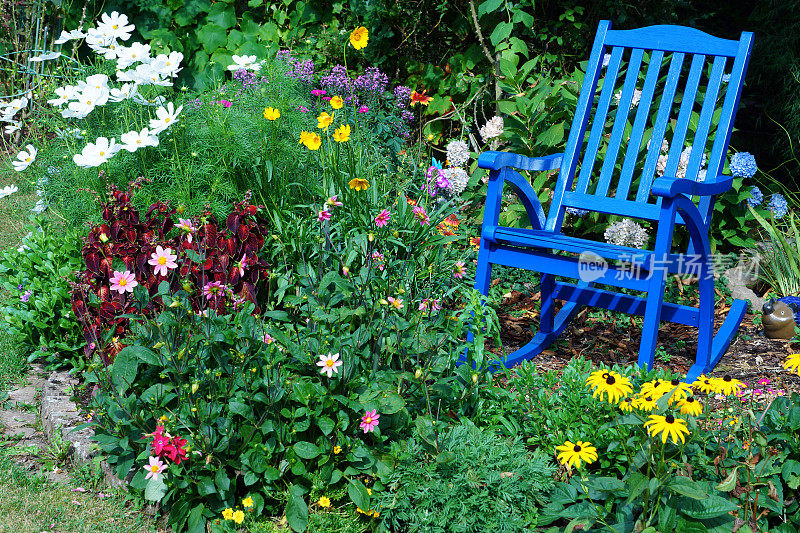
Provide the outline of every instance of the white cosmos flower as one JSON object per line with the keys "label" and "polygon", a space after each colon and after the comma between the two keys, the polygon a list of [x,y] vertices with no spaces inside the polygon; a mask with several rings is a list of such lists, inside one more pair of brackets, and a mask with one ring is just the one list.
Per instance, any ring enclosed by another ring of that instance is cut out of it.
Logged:
{"label": "white cosmos flower", "polygon": [[132,82],[141,85],[148,85],[152,83],[153,76],[160,80],[160,76],[156,70],[149,64],[142,63],[142,64],[137,65],[135,69],[131,69],[124,71],[117,71],[117,79],[121,82]]}
{"label": "white cosmos flower", "polygon": [[155,135],[151,135],[148,128],[143,128],[141,132],[131,131],[121,135],[120,139],[123,144],[122,148],[130,152],[134,152],[138,149],[148,146],[159,146],[159,138]]}
{"label": "white cosmos flower", "polygon": [[109,101],[114,102],[120,102],[124,100],[132,98],[137,92],[138,88],[136,84],[131,83],[123,84],[121,88],[114,88],[110,89]]}
{"label": "white cosmos flower", "polygon": [[48,52],[28,59],[29,62],[39,62],[51,60],[55,59],[61,56],[61,52]]}
{"label": "white cosmos flower", "polygon": [[134,25],[130,24],[127,15],[118,13],[117,11],[113,11],[111,14],[103,13],[101,17],[101,21],[97,25],[97,30],[108,36],[125,41],[129,39],[132,33],[135,29]]}
{"label": "white cosmos flower", "polygon": [[[76,118],[83,118],[93,111],[95,107],[105,105],[109,99],[110,93],[107,87],[98,88],[92,87],[86,87],[79,95],[77,101],[73,101],[69,103],[66,111],[71,112],[72,116]],[[61,116],[65,116],[63,111]]]}
{"label": "white cosmos flower", "polygon": [[55,88],[55,93],[57,97],[53,99],[46,101],[51,105],[59,107],[68,102],[78,97],[78,90],[76,86],[66,85],[67,86]]}
{"label": "white cosmos flower", "polygon": [[113,38],[106,35],[95,28],[90,28],[87,33],[85,42],[92,50],[99,54],[105,54],[107,51],[109,46],[112,46],[111,50],[114,52],[114,57],[116,57],[116,50],[118,46]]}
{"label": "white cosmos flower", "polygon": [[3,120],[8,121],[12,118],[22,109],[27,106],[28,102],[28,97],[21,97],[23,98],[16,99],[7,104],[3,112]]}
{"label": "white cosmos flower", "polygon": [[5,126],[4,131],[5,135],[10,135],[15,132],[19,130],[21,126],[21,122],[17,121],[12,121],[9,125]]}
{"label": "white cosmos flower", "polygon": [[88,88],[101,89],[108,89],[109,76],[103,74],[98,74],[87,77],[85,81],[78,81],[77,86],[80,91],[84,91]]}
{"label": "white cosmos flower", "polygon": [[164,54],[159,54],[151,63],[151,67],[165,77],[177,77],[178,72],[183,69],[179,66],[184,57],[182,53],[178,52],[171,52],[168,56]]}
{"label": "white cosmos flower", "polygon": [[122,69],[126,68],[136,63],[147,62],[150,58],[151,46],[137,42],[133,42],[130,47],[120,47],[117,52],[117,68]]}
{"label": "white cosmos flower", "polygon": [[232,58],[234,64],[229,66],[228,70],[232,71],[236,71],[242,69],[257,71],[260,71],[261,65],[255,60],[257,59],[255,55],[242,55],[244,56],[233,55]]}
{"label": "white cosmos flower", "polygon": [[12,162],[14,169],[18,172],[24,171],[26,169],[32,164],[36,157],[37,151],[33,145],[29,144],[24,147],[27,149],[22,151],[17,154],[17,160]]}
{"label": "white cosmos flower", "polygon": [[173,103],[169,102],[166,108],[163,106],[156,110],[157,119],[151,119],[149,124],[153,134],[158,134],[170,127],[173,123],[177,122],[178,116],[182,110],[182,105],[175,109]]}
{"label": "white cosmos flower", "polygon": [[18,192],[18,187],[15,185],[11,185],[0,189],[0,198],[3,198],[10,195],[15,193]]}
{"label": "white cosmos flower", "polygon": [[339,359],[340,355],[339,353],[333,354],[329,353],[326,355],[320,354],[319,359],[316,363],[317,366],[321,367],[320,372],[322,374],[326,374],[330,379],[334,373],[338,373],[338,369],[343,363],[343,361]]}
{"label": "white cosmos flower", "polygon": [[163,96],[156,96],[155,98],[147,99],[142,96],[138,92],[133,95],[131,99],[135,102],[142,105],[151,106],[163,106],[167,99]]}
{"label": "white cosmos flower", "polygon": [[84,38],[87,35],[79,29],[76,29],[69,32],[63,30],[60,35],[54,42],[54,44],[63,44],[71,40]]}
{"label": "white cosmos flower", "polygon": [[94,144],[90,143],[85,146],[80,154],[75,154],[72,159],[77,165],[83,168],[92,167],[96,167],[108,161],[121,148],[113,138],[109,141],[109,139],[104,137],[99,137]]}

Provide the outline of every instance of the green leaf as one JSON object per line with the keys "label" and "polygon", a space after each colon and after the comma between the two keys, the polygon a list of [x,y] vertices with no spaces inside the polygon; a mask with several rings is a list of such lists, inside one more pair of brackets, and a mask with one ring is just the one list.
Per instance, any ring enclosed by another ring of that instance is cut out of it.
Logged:
{"label": "green leaf", "polygon": [[207,19],[209,22],[217,25],[225,29],[228,29],[232,27],[236,24],[236,17],[234,7],[231,5],[227,5],[222,2],[218,2],[213,4],[208,14]]}
{"label": "green leaf", "polygon": [[479,16],[496,11],[499,7],[503,4],[504,0],[487,0],[478,5],[477,12]]}
{"label": "green leaf", "polygon": [[[227,42],[227,33],[225,29],[218,25],[214,24],[206,24],[197,30],[197,36],[205,51],[210,54],[220,47],[224,47]],[[187,255],[194,263],[199,263],[204,260],[202,255],[192,250],[186,250]]]}
{"label": "green leaf", "polygon": [[136,377],[138,369],[138,358],[136,355],[136,351],[132,349],[134,347],[127,347],[118,353],[114,361],[111,372],[112,382],[122,395],[134,381]]}
{"label": "green leaf", "polygon": [[682,513],[691,517],[699,519],[707,519],[721,516],[738,509],[737,505],[729,500],[720,496],[713,494],[709,494],[702,500],[697,500],[684,498],[680,506]]}
{"label": "green leaf", "polygon": [[739,466],[736,466],[726,477],[722,482],[715,486],[716,490],[727,492],[732,491],[735,487],[737,478],[737,474]]}
{"label": "green leaf", "polygon": [[641,494],[648,485],[648,478],[639,472],[634,472],[629,478],[626,483],[630,492],[627,502],[628,505]]}
{"label": "green leaf", "polygon": [[370,496],[364,484],[360,480],[354,479],[350,479],[348,486],[348,493],[352,502],[359,508],[365,511],[370,510]]}
{"label": "green leaf", "polygon": [[316,421],[317,425],[325,436],[329,435],[335,427],[335,422],[328,417],[321,417]]}
{"label": "green leaf", "polygon": [[307,460],[312,459],[318,456],[321,452],[319,448],[315,444],[308,442],[302,441],[294,444],[293,447],[297,456]]}
{"label": "green leaf", "polygon": [[497,25],[490,36],[490,40],[493,46],[497,47],[499,43],[509,37],[513,28],[513,24],[509,22],[500,21]]}
{"label": "green leaf", "polygon": [[228,491],[230,487],[230,480],[228,477],[224,468],[219,468],[215,476],[215,483],[220,491]]}
{"label": "green leaf", "polygon": [[248,420],[253,420],[253,415],[252,410],[249,405],[239,401],[231,400],[229,403],[229,409],[232,414],[237,414],[243,417]]}
{"label": "green leaf", "polygon": [[193,508],[188,517],[188,533],[205,533],[206,529],[206,521],[203,516],[204,504],[201,503]]}
{"label": "green leaf", "polygon": [[677,476],[665,484],[665,487],[675,493],[697,500],[702,500],[708,497],[709,495],[701,484],[683,476]]}
{"label": "green leaf", "polygon": [[305,531],[308,523],[308,508],[304,499],[301,487],[293,485],[289,487],[289,496],[285,513],[287,518],[287,523],[294,531],[299,532]]}
{"label": "green leaf", "polygon": [[405,402],[400,395],[395,392],[391,392],[384,398],[380,398],[380,413],[389,415],[397,413],[405,407]]}
{"label": "green leaf", "polygon": [[149,479],[145,490],[145,498],[149,501],[160,501],[164,496],[166,492],[167,487],[161,476],[158,479],[154,478]]}

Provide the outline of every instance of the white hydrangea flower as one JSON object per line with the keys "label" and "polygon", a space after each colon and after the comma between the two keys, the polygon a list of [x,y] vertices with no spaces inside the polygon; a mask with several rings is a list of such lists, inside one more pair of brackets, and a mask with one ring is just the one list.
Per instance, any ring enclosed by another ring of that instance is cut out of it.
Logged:
{"label": "white hydrangea flower", "polygon": [[449,167],[439,171],[450,183],[449,190],[455,195],[461,194],[466,187],[469,180],[469,177],[467,173],[463,168],[457,167]]}
{"label": "white hydrangea flower", "polygon": [[484,126],[478,129],[484,143],[488,142],[490,140],[500,136],[503,132],[503,119],[499,116],[495,116],[487,122]]}
{"label": "white hydrangea flower", "polygon": [[468,146],[466,142],[459,140],[452,140],[447,146],[447,160],[450,166],[460,166],[468,162],[470,155]]}
{"label": "white hydrangea flower", "polygon": [[605,240],[610,243],[619,246],[623,246],[637,248],[644,248],[647,243],[649,237],[646,229],[637,223],[630,219],[622,219],[624,220],[615,222],[609,225],[604,233]]}

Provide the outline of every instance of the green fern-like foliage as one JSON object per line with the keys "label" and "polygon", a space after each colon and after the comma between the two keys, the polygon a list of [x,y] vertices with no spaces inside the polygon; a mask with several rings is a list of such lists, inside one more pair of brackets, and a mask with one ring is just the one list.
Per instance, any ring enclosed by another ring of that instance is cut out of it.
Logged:
{"label": "green fern-like foliage", "polygon": [[377,502],[384,526],[391,530],[438,533],[465,532],[514,532],[530,530],[535,525],[537,510],[537,497],[552,487],[554,470],[548,457],[540,452],[529,453],[518,439],[504,439],[490,430],[477,427],[468,420],[443,432],[437,439],[429,435],[419,436],[395,447],[397,463],[388,477],[387,488]]}

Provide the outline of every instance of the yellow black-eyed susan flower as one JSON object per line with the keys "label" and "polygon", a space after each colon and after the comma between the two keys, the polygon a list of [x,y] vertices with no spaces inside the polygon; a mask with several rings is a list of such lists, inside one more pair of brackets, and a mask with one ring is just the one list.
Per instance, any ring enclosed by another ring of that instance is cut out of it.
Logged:
{"label": "yellow black-eyed susan flower", "polygon": [[637,398],[634,399],[632,404],[634,408],[643,411],[651,412],[657,408],[657,399],[653,397],[648,395],[644,395],[640,394]]}
{"label": "yellow black-eyed susan flower", "polygon": [[634,398],[630,397],[626,398],[624,398],[619,404],[620,409],[624,412],[631,412],[634,408],[633,404]]}
{"label": "yellow black-eyed susan flower", "polygon": [[692,390],[690,385],[676,378],[670,381],[665,383],[665,394],[668,394],[672,392],[672,394],[668,400],[669,406],[692,395]]}
{"label": "yellow black-eyed susan flower", "polygon": [[632,387],[629,379],[614,371],[606,371],[601,375],[601,379],[597,379],[593,381],[594,387],[593,397],[599,397],[613,404],[617,404],[621,399],[632,393]]}
{"label": "yellow black-eyed susan flower", "polygon": [[800,376],[800,353],[796,353],[788,356],[786,361],[784,362],[783,366],[786,370],[797,372]]}
{"label": "yellow black-eyed susan flower", "polygon": [[693,387],[698,390],[707,394],[714,392],[714,386],[713,379],[701,374],[692,384]]}
{"label": "yellow black-eyed susan flower", "polygon": [[659,415],[650,415],[648,420],[644,424],[647,428],[649,434],[655,437],[660,433],[664,444],[669,436],[676,445],[679,439],[681,443],[685,442],[684,434],[688,435],[689,431],[684,420],[670,415],[663,416]]}
{"label": "yellow black-eyed susan flower", "polygon": [[575,444],[567,440],[564,445],[555,447],[558,452],[558,458],[564,466],[573,465],[579,469],[582,461],[589,465],[598,459],[597,449],[592,446],[590,442],[579,441]]}
{"label": "yellow black-eyed susan flower", "polygon": [[712,383],[714,386],[714,392],[728,396],[736,393],[739,389],[744,387],[744,383],[737,379],[733,378],[729,375],[726,375],[722,378],[712,378]]}
{"label": "yellow black-eyed susan flower", "polygon": [[690,395],[685,398],[678,401],[677,405],[680,409],[681,414],[686,415],[698,416],[703,412],[703,407],[701,403],[695,399],[695,397]]}
{"label": "yellow black-eyed susan flower", "polygon": [[640,394],[642,397],[649,396],[655,400],[661,397],[666,392],[666,388],[664,380],[655,379],[648,382],[643,383],[640,390]]}

